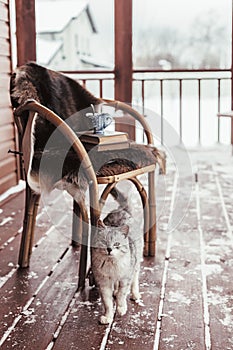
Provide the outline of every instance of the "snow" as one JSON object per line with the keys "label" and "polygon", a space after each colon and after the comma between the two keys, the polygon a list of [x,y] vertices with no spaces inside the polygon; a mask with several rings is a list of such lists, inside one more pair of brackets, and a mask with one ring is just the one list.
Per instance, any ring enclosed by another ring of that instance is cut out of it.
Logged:
{"label": "snow", "polygon": [[21,312],[21,314],[27,317],[28,316],[33,315],[31,314],[35,311],[34,308],[30,308],[32,309],[28,309]]}
{"label": "snow", "polygon": [[58,52],[62,45],[62,41],[61,40],[53,41],[49,41],[38,38],[37,39],[37,61],[41,64],[47,65],[52,57]]}
{"label": "snow", "polygon": [[78,17],[81,12],[85,9],[87,5],[87,1],[83,0],[77,0],[75,1],[69,1],[69,5],[67,7],[67,1],[60,1],[55,3],[52,1],[42,1],[44,2],[37,1],[36,4],[37,22],[36,20],[37,33],[50,32],[58,32],[62,31],[72,18]]}
{"label": "snow", "polygon": [[10,196],[10,195],[20,192],[25,189],[26,183],[25,185],[25,181],[20,180],[18,184],[18,185],[12,187],[2,194],[0,196],[0,202],[1,202]]}
{"label": "snow", "polygon": [[37,279],[38,277],[37,273],[36,273],[32,271],[30,273],[29,271],[28,278],[29,279]]}
{"label": "snow", "polygon": [[209,264],[205,265],[205,272],[207,276],[209,276],[213,274],[221,274],[223,271],[223,269],[220,264]]}
{"label": "snow", "polygon": [[100,60],[96,59],[96,57],[93,57],[84,55],[80,55],[80,59],[85,63],[91,64],[92,65],[96,67],[109,69],[113,70],[114,69],[114,65],[111,65],[108,61]]}
{"label": "snow", "polygon": [[183,303],[187,305],[190,305],[191,301],[190,299],[185,296],[185,295],[181,293],[183,292],[178,291],[176,292],[171,291],[169,292],[168,301],[174,303],[172,302],[177,303],[177,302],[179,303]]}
{"label": "snow", "polygon": [[183,281],[184,280],[183,276],[180,275],[176,273],[174,273],[171,277],[172,280],[179,281]]}
{"label": "snow", "polygon": [[177,339],[178,335],[173,334],[175,335],[171,334],[169,337],[163,338],[163,341],[167,342],[165,343],[173,342],[176,337]]}
{"label": "snow", "polygon": [[13,220],[13,218],[11,217],[7,217],[5,218],[0,222],[0,226],[3,226],[7,223]]}

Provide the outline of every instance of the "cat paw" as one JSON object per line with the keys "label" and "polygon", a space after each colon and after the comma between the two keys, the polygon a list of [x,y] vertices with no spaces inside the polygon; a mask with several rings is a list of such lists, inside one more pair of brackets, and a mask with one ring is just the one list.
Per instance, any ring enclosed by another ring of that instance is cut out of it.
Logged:
{"label": "cat paw", "polygon": [[141,299],[141,294],[138,292],[134,292],[136,293],[132,293],[132,295],[130,297],[131,300],[136,301]]}
{"label": "cat paw", "polygon": [[118,314],[121,316],[125,315],[127,311],[127,306],[118,306],[117,309]]}
{"label": "cat paw", "polygon": [[104,325],[106,324],[110,324],[113,320],[113,318],[111,317],[107,317],[103,315],[100,317],[100,323]]}

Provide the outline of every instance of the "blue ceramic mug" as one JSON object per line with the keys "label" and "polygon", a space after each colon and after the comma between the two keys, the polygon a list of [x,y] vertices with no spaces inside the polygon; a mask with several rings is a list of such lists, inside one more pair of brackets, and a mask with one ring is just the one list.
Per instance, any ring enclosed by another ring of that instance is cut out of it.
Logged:
{"label": "blue ceramic mug", "polygon": [[109,125],[110,125],[113,119],[110,114],[106,113],[98,113],[94,112],[92,113],[86,113],[86,117],[90,118],[94,129],[94,133],[102,134],[104,133],[104,129]]}

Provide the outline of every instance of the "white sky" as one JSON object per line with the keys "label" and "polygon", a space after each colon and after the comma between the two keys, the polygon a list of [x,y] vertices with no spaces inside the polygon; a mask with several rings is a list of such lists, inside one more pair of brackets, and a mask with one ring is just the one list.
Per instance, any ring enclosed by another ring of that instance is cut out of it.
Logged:
{"label": "white sky", "polygon": [[[169,26],[184,32],[187,31],[187,27],[194,22],[195,18],[203,13],[207,13],[212,10],[218,13],[218,17],[215,21],[220,21],[230,28],[231,26],[231,15],[232,11],[231,6],[232,0],[133,0],[134,26],[134,32],[136,33],[141,30],[148,28],[160,26]],[[92,12],[101,38],[101,42],[96,41],[94,45],[97,56],[111,56],[113,49],[113,28],[114,18],[113,16],[114,0],[90,0]],[[104,48],[104,50],[100,50],[100,46]],[[153,30],[150,34],[153,35]]]}
{"label": "white sky", "polygon": [[180,29],[188,24],[198,15],[202,13],[207,12],[213,9],[219,13],[219,16],[223,16],[228,13],[229,17],[225,20],[229,21],[231,14],[231,0],[133,0],[134,12],[136,18],[137,24],[144,26],[145,22],[150,23],[156,20],[156,22],[173,26],[175,25],[180,27]]}

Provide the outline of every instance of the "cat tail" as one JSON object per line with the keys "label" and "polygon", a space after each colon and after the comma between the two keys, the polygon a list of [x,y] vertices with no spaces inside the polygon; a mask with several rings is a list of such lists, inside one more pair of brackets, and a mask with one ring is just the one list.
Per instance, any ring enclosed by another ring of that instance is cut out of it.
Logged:
{"label": "cat tail", "polygon": [[131,211],[129,205],[128,199],[122,192],[115,188],[113,188],[110,193],[111,193],[111,194],[115,200],[119,203],[119,206],[123,209],[125,209],[130,215],[131,213]]}

